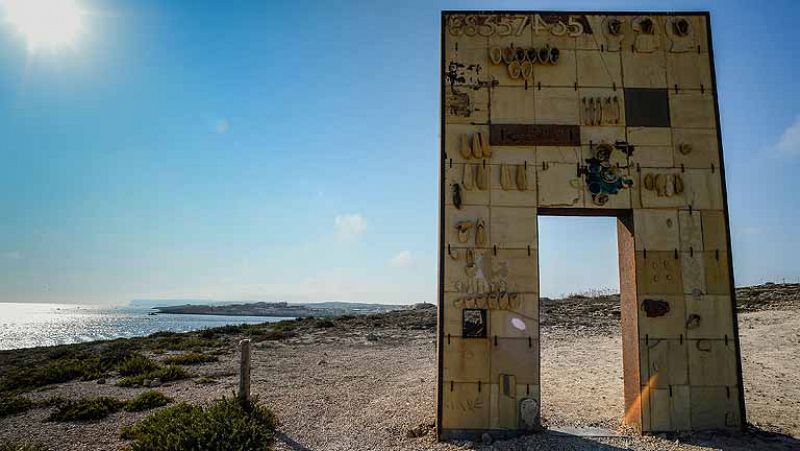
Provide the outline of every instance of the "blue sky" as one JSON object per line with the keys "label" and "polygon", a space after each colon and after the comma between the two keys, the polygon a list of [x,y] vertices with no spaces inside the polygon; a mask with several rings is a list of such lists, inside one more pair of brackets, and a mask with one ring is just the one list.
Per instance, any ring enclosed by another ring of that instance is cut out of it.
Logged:
{"label": "blue sky", "polygon": [[[446,9],[629,9],[628,1],[444,2],[423,1],[277,2],[155,1],[77,0],[87,11],[85,32],[71,49],[30,54],[23,39],[4,23],[0,28],[0,301],[122,303],[134,298],[197,298],[313,301],[333,299],[400,303],[435,300],[437,244],[439,10]],[[737,285],[800,277],[798,174],[800,170],[800,108],[796,83],[800,42],[792,30],[800,19],[800,2],[749,2],[727,1],[639,1],[637,9],[711,10],[722,116]],[[615,227],[611,219],[546,219],[541,221],[542,295],[617,286]]]}

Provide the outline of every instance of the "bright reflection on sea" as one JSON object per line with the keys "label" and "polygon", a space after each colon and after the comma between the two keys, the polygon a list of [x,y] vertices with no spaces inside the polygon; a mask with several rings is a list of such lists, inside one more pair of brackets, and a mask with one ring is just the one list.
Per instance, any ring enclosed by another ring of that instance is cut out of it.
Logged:
{"label": "bright reflection on sea", "polygon": [[183,332],[232,324],[274,322],[290,318],[243,316],[187,315],[147,314],[153,310],[143,308],[49,304],[0,303],[0,350],[46,346],[127,337],[143,336],[160,331]]}

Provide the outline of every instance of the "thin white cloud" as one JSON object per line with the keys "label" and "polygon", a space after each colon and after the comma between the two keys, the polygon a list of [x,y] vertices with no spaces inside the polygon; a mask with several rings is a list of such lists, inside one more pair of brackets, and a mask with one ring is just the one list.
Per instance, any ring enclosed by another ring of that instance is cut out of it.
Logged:
{"label": "thin white cloud", "polygon": [[400,268],[398,269],[406,268],[410,267],[413,263],[413,258],[411,252],[407,250],[403,250],[397,254],[389,261],[389,265],[394,268]]}
{"label": "thin white cloud", "polygon": [[367,220],[360,214],[357,213],[353,214],[341,214],[336,216],[334,223],[338,238],[341,240],[348,241],[355,239],[366,231],[367,227]]}
{"label": "thin white cloud", "polygon": [[784,131],[779,140],[777,146],[778,151],[785,155],[794,156],[800,156],[800,116],[797,116],[792,124]]}
{"label": "thin white cloud", "polygon": [[216,121],[214,125],[214,131],[219,134],[224,134],[228,132],[230,128],[230,124],[228,120],[224,118]]}

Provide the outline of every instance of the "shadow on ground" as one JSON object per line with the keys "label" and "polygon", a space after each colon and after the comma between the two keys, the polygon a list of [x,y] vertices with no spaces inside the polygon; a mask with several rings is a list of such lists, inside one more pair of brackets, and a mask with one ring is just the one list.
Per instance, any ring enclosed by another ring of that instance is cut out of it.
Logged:
{"label": "shadow on ground", "polygon": [[287,448],[293,451],[313,451],[313,450],[296,441],[284,433],[282,432],[276,432],[275,437],[276,441],[283,443]]}
{"label": "shadow on ground", "polygon": [[[680,445],[690,445],[701,449],[731,451],[770,450],[780,451],[789,450],[795,451],[800,450],[800,439],[777,432],[769,431],[749,425],[745,432],[715,431],[692,433],[674,433],[640,436],[610,435],[594,436],[549,430],[513,439],[497,441],[488,446],[478,442],[471,445],[466,443],[468,448],[479,450],[515,451],[558,450],[581,451],[614,451],[623,450],[686,449]],[[464,446],[465,442],[452,442],[456,445]]]}
{"label": "shadow on ground", "polygon": [[678,441],[700,447],[719,449],[726,451],[755,450],[774,450],[778,451],[789,450],[795,451],[800,450],[800,439],[775,431],[771,431],[749,424],[744,432],[730,431],[725,430],[717,431],[700,432],[689,434],[662,434],[665,440]]}

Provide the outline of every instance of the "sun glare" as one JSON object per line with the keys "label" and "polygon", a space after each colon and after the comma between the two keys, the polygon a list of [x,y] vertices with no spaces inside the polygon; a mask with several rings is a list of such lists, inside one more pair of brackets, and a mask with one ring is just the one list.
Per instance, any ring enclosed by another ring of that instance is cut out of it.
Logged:
{"label": "sun glare", "polygon": [[74,45],[82,30],[84,12],[74,0],[0,0],[4,14],[3,19],[25,38],[29,52],[45,49],[57,49]]}

